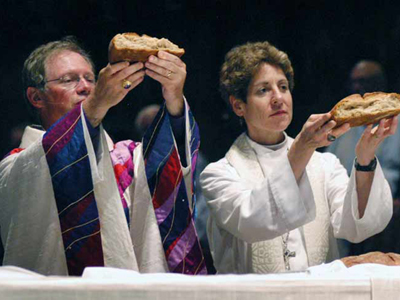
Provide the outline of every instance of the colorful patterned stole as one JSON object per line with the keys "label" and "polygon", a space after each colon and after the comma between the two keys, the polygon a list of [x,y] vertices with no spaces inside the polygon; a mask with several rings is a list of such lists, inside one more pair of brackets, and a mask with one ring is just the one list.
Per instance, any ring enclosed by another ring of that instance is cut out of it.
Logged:
{"label": "colorful patterned stole", "polygon": [[[48,130],[43,138],[42,143],[51,175],[54,193],[59,216],[68,270],[69,275],[81,275],[86,266],[104,266],[104,262],[100,229],[99,215],[93,189],[93,183],[89,159],[84,137],[84,132],[81,116],[81,107],[77,106]],[[192,168],[192,202],[188,197],[177,150],[175,146],[168,115],[165,107],[160,111],[144,139],[144,155],[146,172],[153,205],[163,244],[166,259],[170,271],[188,274],[206,274],[206,268],[193,220],[195,202],[194,187],[194,175],[199,143],[198,127],[189,111],[191,164]],[[133,152],[138,143],[130,141],[124,141],[116,144],[110,154],[124,211],[129,225],[129,207],[124,193],[132,183],[134,175]],[[7,154],[11,155],[24,150],[19,148]],[[91,136],[96,133],[92,128],[88,128]]]}
{"label": "colorful patterned stole", "polygon": [[99,217],[93,189],[93,185],[87,148],[85,142],[81,117],[81,108],[79,104],[68,114],[49,129],[44,136],[42,142],[50,172],[58,211],[69,275],[81,275],[86,266],[104,266]]}
{"label": "colorful patterned stole", "polygon": [[[206,269],[205,262],[195,228],[193,218],[193,211],[195,203],[195,196],[192,188],[191,191],[193,201],[190,202],[182,172],[178,151],[175,145],[168,114],[164,105],[156,117],[143,139],[143,154],[150,193],[152,196],[153,205],[169,270],[172,272],[188,274],[206,274]],[[199,144],[199,135],[198,128],[190,111],[189,112],[190,138],[190,144],[192,172],[192,187],[194,186],[194,176]]]}

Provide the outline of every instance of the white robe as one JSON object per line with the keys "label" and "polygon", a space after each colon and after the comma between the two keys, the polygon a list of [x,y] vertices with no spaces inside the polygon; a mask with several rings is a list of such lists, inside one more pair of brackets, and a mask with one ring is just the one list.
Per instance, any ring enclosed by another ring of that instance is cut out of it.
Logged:
{"label": "white robe", "polygon": [[[42,144],[43,131],[27,126],[23,136],[20,148],[26,148],[22,152],[8,156],[0,162],[0,223],[1,235],[5,250],[3,265],[14,265],[46,275],[68,275],[68,271],[61,233],[61,229],[50,174]],[[129,229],[122,205],[109,152],[114,145],[101,126],[100,128],[100,142],[96,154],[93,146],[83,112],[81,110],[85,142],[89,156],[94,189],[101,227],[101,236],[105,266],[136,270],[142,272],[169,272],[147,182],[143,158],[142,143],[134,148],[134,180],[124,194],[130,208],[131,225]],[[182,170],[187,185],[188,195],[191,195],[191,179],[190,128],[188,118],[188,106],[185,104],[186,124],[186,160],[189,166]]]}
{"label": "white robe", "polygon": [[[298,185],[293,173],[286,153],[293,141],[287,136],[280,149],[272,150],[253,142],[245,135],[241,135],[235,142],[224,158],[215,163],[209,165],[201,175],[201,184],[210,212],[208,227],[208,235],[215,266],[219,273],[252,273],[264,271],[257,263],[269,265],[274,272],[285,271],[278,259],[282,260],[281,236],[289,232],[288,249],[296,252],[296,257],[290,259],[291,270],[304,270],[311,265],[333,260],[338,257],[337,246],[334,238],[343,238],[353,242],[359,242],[383,230],[392,216],[392,199],[389,187],[384,177],[379,162],[376,169],[369,199],[363,218],[359,219],[354,168],[349,179],[345,170],[333,154],[315,152]],[[276,249],[265,248],[261,250],[253,246],[268,240],[272,248],[278,242]],[[310,249],[316,245],[320,245],[321,249]],[[262,177],[254,175],[258,170]],[[324,204],[327,209],[326,216],[324,212]],[[314,230],[306,229],[314,226]]]}

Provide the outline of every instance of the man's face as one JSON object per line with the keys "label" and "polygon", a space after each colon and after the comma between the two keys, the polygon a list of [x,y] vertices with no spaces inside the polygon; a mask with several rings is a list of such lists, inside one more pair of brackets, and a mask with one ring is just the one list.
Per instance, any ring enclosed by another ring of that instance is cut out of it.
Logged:
{"label": "man's face", "polygon": [[369,86],[371,85],[369,76],[368,75],[364,70],[359,68],[355,68],[351,73],[350,78],[350,92],[353,94],[359,94],[363,95],[365,93],[370,89]]}
{"label": "man's face", "polygon": [[[95,84],[85,79],[90,77],[94,79],[94,74],[91,65],[87,62],[83,56],[75,52],[66,50],[53,54],[46,62],[45,68],[46,78],[45,77],[46,83],[41,95],[43,101],[43,105],[40,111],[43,126],[46,130],[60,118],[67,113],[79,103],[87,99],[91,92],[93,91]],[[73,84],[68,86],[59,80],[55,80],[67,75],[75,76],[79,76],[80,80],[76,86]]]}
{"label": "man's face", "polygon": [[353,94],[363,94],[368,92],[383,91],[386,89],[384,82],[384,76],[383,71],[381,65],[375,62],[365,61],[361,61],[353,68],[350,74],[349,87],[349,92]]}

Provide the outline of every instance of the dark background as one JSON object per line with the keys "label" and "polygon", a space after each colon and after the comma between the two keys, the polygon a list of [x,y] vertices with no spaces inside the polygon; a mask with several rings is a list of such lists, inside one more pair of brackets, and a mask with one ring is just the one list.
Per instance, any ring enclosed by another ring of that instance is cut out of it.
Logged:
{"label": "dark background", "polygon": [[[380,61],[387,71],[391,91],[399,91],[400,26],[399,5],[394,1],[323,1],[319,2],[303,1],[206,1],[150,0],[146,1],[88,0],[72,1],[35,0],[13,1],[2,0],[0,10],[0,45],[2,61],[0,65],[0,102],[0,154],[4,156],[10,149],[10,129],[28,120],[22,94],[20,75],[23,63],[33,49],[43,43],[61,38],[66,35],[75,35],[92,56],[99,71],[107,64],[107,50],[109,42],[115,34],[130,31],[157,37],[166,37],[187,51],[182,58],[187,65],[188,74],[185,87],[185,94],[200,127],[202,143],[201,149],[210,162],[221,158],[239,132],[238,127],[229,116],[228,111],[218,92],[218,75],[225,53],[234,46],[245,42],[267,40],[289,54],[295,70],[294,109],[294,119],[287,131],[292,136],[296,135],[310,114],[329,111],[336,102],[346,95],[346,82],[349,71],[356,61],[366,58]],[[130,93],[124,102],[110,111],[104,122],[106,128],[115,139],[137,138],[131,128],[137,111],[146,104],[161,102],[160,85],[148,78],[137,88]]]}

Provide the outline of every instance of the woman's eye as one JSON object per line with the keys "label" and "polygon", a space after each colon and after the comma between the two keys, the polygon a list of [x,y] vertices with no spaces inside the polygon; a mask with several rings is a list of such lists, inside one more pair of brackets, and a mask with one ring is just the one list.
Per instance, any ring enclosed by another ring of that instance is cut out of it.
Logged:
{"label": "woman's eye", "polygon": [[260,88],[257,93],[259,94],[263,94],[267,92],[267,89],[265,88]]}

